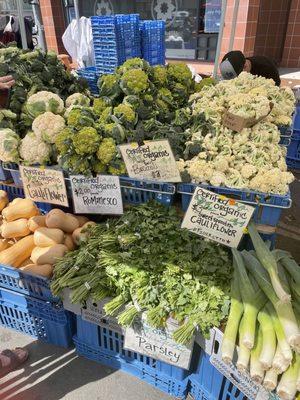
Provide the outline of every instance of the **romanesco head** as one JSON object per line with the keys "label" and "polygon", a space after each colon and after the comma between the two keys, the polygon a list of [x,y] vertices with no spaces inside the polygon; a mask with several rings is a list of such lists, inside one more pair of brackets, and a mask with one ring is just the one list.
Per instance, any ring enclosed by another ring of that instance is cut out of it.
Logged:
{"label": "romanesco head", "polygon": [[112,175],[125,175],[127,171],[126,168],[125,164],[122,160],[118,159],[112,161],[108,168],[108,172]]}
{"label": "romanesco head", "polygon": [[148,62],[143,59],[135,57],[127,60],[118,68],[117,73],[122,74],[123,74],[129,70],[136,69],[141,69],[147,71],[150,69],[150,66]]}
{"label": "romanesco head", "polygon": [[121,78],[120,85],[124,93],[128,95],[137,95],[141,94],[146,91],[149,87],[149,82],[147,74],[142,70],[140,69],[132,69],[127,71],[123,74]]}
{"label": "romanesco head", "polygon": [[171,103],[174,101],[173,98],[172,94],[170,90],[166,88],[160,88],[158,91],[157,96],[162,99]]}
{"label": "romanesco head", "polygon": [[126,136],[126,132],[122,125],[114,122],[105,125],[102,127],[104,132],[104,136],[113,138],[117,144],[121,144],[125,140]]}
{"label": "romanesco head", "polygon": [[94,126],[94,117],[92,112],[90,108],[75,108],[70,111],[70,112],[67,119],[67,123],[68,125],[77,129],[80,129],[87,126],[88,127]]}
{"label": "romanesco head", "polygon": [[104,97],[100,97],[102,98],[95,98],[94,101],[93,106],[93,110],[96,115],[100,117],[102,113],[107,107],[111,105],[110,103],[111,103],[109,99]]}
{"label": "romanesco head", "polygon": [[111,107],[106,107],[103,111],[98,121],[101,126],[111,122],[111,117],[113,108]]}
{"label": "romanesco head", "polygon": [[100,97],[105,96],[103,97],[108,97],[112,99],[118,97],[121,91],[119,85],[119,76],[116,74],[109,74],[107,75],[103,75],[99,77],[98,83],[99,93]]}
{"label": "romanesco head", "polygon": [[117,153],[117,149],[115,141],[111,138],[104,138],[99,147],[97,153],[97,157],[99,161],[106,165],[110,163],[113,159]]}
{"label": "romanesco head", "polygon": [[167,68],[168,77],[170,82],[176,82],[181,83],[185,85],[187,84],[190,85],[192,81],[192,73],[187,65],[183,63],[179,63],[175,64],[169,64]]}
{"label": "romanesco head", "polygon": [[167,73],[167,68],[163,66],[159,65],[152,67],[152,77],[153,83],[157,86],[161,87],[166,85],[167,83],[168,74]]}
{"label": "romanesco head", "polygon": [[78,155],[90,155],[96,152],[98,148],[101,138],[96,129],[91,127],[85,127],[73,136],[73,143],[75,151]]}
{"label": "romanesco head", "polygon": [[137,117],[137,116],[134,110],[128,105],[124,104],[121,104],[114,108],[113,114],[120,122],[121,123],[127,123],[133,125],[136,123]]}
{"label": "romanesco head", "polygon": [[74,134],[74,130],[68,127],[64,129],[56,136],[55,143],[57,149],[60,154],[64,154],[68,152],[72,143],[72,138]]}
{"label": "romanesco head", "polygon": [[68,157],[65,157],[61,162],[62,168],[70,173],[74,174],[91,175],[90,164],[88,160],[87,157],[78,155],[79,154],[73,154]]}
{"label": "romanesco head", "polygon": [[106,172],[107,172],[107,166],[100,161],[99,160],[95,160],[93,163],[93,169],[94,173],[98,174],[102,174]]}

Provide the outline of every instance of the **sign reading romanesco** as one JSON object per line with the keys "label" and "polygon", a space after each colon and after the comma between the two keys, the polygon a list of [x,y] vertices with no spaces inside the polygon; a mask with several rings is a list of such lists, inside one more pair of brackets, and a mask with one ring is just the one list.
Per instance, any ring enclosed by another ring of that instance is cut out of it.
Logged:
{"label": "sign reading romanesco", "polygon": [[255,209],[253,207],[207,190],[201,187],[197,187],[192,198],[182,224],[182,228],[186,228],[199,235],[222,244],[233,248],[237,248]]}

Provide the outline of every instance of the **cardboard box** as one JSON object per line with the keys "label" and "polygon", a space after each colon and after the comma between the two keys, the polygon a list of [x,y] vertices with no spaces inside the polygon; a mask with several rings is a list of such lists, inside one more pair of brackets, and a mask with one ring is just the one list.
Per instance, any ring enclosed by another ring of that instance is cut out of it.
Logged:
{"label": "cardboard box", "polygon": [[229,112],[228,111],[224,113],[223,120],[223,125],[228,128],[232,130],[237,132],[241,132],[244,128],[250,128],[268,116],[271,111],[273,107],[273,103],[270,103],[270,110],[268,114],[257,119],[253,118],[254,117],[248,118],[244,118]]}

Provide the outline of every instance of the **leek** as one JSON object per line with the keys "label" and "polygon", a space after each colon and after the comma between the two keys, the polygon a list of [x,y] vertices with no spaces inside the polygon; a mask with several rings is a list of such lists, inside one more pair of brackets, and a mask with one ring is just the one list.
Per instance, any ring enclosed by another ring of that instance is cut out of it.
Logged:
{"label": "leek", "polygon": [[297,381],[299,373],[300,365],[300,356],[296,354],[293,361],[289,368],[283,374],[279,383],[277,387],[277,393],[281,399],[286,400],[294,400],[297,392]]}
{"label": "leek", "polygon": [[283,354],[279,345],[278,344],[276,351],[272,364],[272,368],[277,371],[278,374],[280,374],[286,371],[288,368],[292,360],[288,361],[284,358]]}
{"label": "leek", "polygon": [[277,263],[274,254],[269,250],[267,246],[264,242],[256,229],[255,224],[251,221],[248,226],[248,230],[254,247],[258,258],[262,265],[268,272],[274,289],[276,294],[281,301],[286,303],[290,301],[290,295],[285,291],[283,286],[279,279],[278,272]]}
{"label": "leek", "polygon": [[245,267],[243,259],[241,255],[236,249],[232,249],[233,257],[236,267],[238,271],[239,285],[241,289],[241,296],[243,301],[244,309],[244,313],[243,318],[247,326],[247,329],[243,329],[242,336],[239,341],[250,350],[253,348],[255,339],[255,334],[257,315],[259,311],[265,304],[267,300],[265,295],[259,287],[256,292],[254,289]]}
{"label": "leek", "polygon": [[259,359],[260,354],[262,349],[263,339],[261,328],[259,327],[256,331],[255,345],[253,349],[251,350],[250,367],[250,375],[253,381],[259,384],[261,383],[264,377],[264,371],[260,362]]}
{"label": "leek", "polygon": [[259,359],[262,365],[263,369],[267,370],[271,368],[276,349],[276,337],[271,317],[268,313],[266,306],[262,311],[259,312],[258,316],[258,320],[260,324],[262,332],[263,338],[263,344],[261,353]]}
{"label": "leek", "polygon": [[300,285],[300,267],[294,259],[290,257],[289,253],[284,252],[280,250],[275,250],[275,254],[281,255],[280,260],[280,261],[285,269],[291,276],[298,285]]}
{"label": "leek", "polygon": [[227,363],[231,363],[233,358],[240,321],[243,313],[243,305],[241,301],[241,297],[239,288],[238,283],[238,273],[235,259],[233,259],[234,273],[232,282],[231,287],[231,305],[229,314],[224,334],[223,336],[221,352],[223,361]]}
{"label": "leek", "polygon": [[297,380],[296,385],[297,391],[299,391],[300,393],[300,368],[299,368]]}
{"label": "leek", "polygon": [[247,330],[247,325],[246,321],[243,316],[241,323],[240,322],[239,335],[240,335],[238,353],[238,357],[236,365],[237,365],[237,369],[243,373],[247,371],[249,365],[250,357],[251,352],[249,348],[244,345],[242,339],[244,336],[245,330]]}
{"label": "leek", "polygon": [[279,320],[274,308],[270,302],[268,302],[266,306],[268,310],[268,312],[271,317],[273,325],[277,339],[278,345],[281,351],[282,356],[286,361],[289,365],[292,360],[293,355],[290,346],[287,341],[286,338],[284,330],[280,321]]}
{"label": "leek", "polygon": [[277,313],[280,322],[284,330],[287,341],[290,346],[298,352],[300,349],[300,331],[298,325],[291,303],[284,303],[280,302],[269,280],[268,275],[265,270],[257,259],[247,252],[243,250],[242,254],[244,258],[248,270],[252,272],[259,285],[269,299],[272,303]]}
{"label": "leek", "polygon": [[276,389],[278,379],[278,375],[277,371],[272,368],[266,372],[265,377],[263,383],[263,385],[267,390],[272,391]]}

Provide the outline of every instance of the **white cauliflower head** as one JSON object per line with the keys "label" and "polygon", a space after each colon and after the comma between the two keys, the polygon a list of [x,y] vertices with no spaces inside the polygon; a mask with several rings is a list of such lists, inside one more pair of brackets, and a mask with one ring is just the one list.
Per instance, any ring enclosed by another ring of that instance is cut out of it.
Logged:
{"label": "white cauliflower head", "polygon": [[249,179],[251,177],[257,172],[257,168],[254,165],[247,163],[246,164],[242,166],[240,172],[243,178]]}
{"label": "white cauliflower head", "polygon": [[218,171],[214,171],[212,176],[210,180],[210,183],[214,186],[221,186],[225,184],[226,180],[226,175],[222,172]]}
{"label": "white cauliflower head", "polygon": [[32,129],[34,133],[44,141],[48,143],[55,143],[56,138],[59,133],[65,128],[65,121],[63,117],[59,115],[54,114],[51,112],[46,112],[36,117],[32,124]]}
{"label": "white cauliflower head", "polygon": [[36,118],[39,115],[49,111],[55,114],[62,114],[64,110],[64,103],[62,99],[56,94],[48,91],[41,91],[29,97],[26,103],[25,108],[27,112],[32,118]]}
{"label": "white cauliflower head", "polygon": [[34,132],[28,132],[25,137],[21,140],[21,144],[19,150],[21,159],[23,160],[24,164],[31,165],[39,164],[44,165],[48,163],[51,159],[52,151],[52,147],[50,144],[43,142],[41,138],[37,136]]}
{"label": "white cauliflower head", "polygon": [[17,133],[10,129],[6,128],[4,129],[0,129],[0,160],[4,162],[18,162],[19,160],[19,152],[18,150],[20,142],[20,139]]}
{"label": "white cauliflower head", "polygon": [[90,99],[85,95],[81,93],[74,93],[67,98],[65,102],[66,108],[68,108],[74,105],[77,105],[89,107],[90,105]]}

